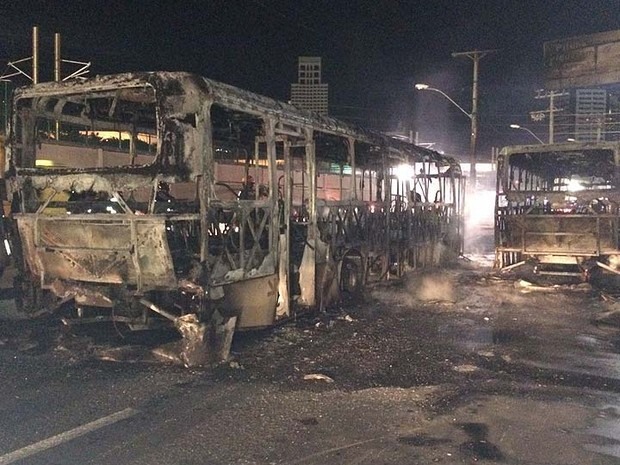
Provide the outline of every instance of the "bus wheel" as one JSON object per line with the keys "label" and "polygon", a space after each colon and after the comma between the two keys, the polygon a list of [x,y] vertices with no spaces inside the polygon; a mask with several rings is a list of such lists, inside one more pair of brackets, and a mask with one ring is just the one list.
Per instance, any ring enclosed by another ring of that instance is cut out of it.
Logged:
{"label": "bus wheel", "polygon": [[363,271],[359,257],[348,257],[343,260],[340,273],[340,288],[342,292],[348,295],[348,297],[360,297],[363,285]]}

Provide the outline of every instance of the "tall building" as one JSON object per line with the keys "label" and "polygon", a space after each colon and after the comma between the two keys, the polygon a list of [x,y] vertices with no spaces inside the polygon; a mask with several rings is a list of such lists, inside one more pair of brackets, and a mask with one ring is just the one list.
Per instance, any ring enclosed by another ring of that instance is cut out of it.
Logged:
{"label": "tall building", "polygon": [[613,141],[620,141],[620,91],[614,90],[608,92],[607,100],[608,100],[606,132],[606,140]]}
{"label": "tall building", "polygon": [[297,107],[317,112],[323,115],[327,115],[328,111],[328,84],[322,82],[321,57],[312,57],[300,56],[298,59],[298,83],[291,83],[291,103]]}
{"label": "tall building", "polygon": [[603,89],[590,88],[592,89],[577,89],[575,95],[575,140],[581,142],[594,142],[606,139],[605,135],[607,106],[607,91]]}

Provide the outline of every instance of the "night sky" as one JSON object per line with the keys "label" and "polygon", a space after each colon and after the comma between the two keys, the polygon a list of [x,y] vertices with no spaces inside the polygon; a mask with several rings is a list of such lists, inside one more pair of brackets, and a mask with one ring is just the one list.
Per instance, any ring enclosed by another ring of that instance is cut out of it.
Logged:
{"label": "night sky", "polygon": [[19,1],[0,8],[0,72],[6,62],[31,55],[31,28],[36,24],[40,27],[41,80],[52,80],[53,33],[61,32],[63,58],[93,62],[92,74],[145,70],[187,70],[281,100],[288,100],[291,81],[295,81],[298,55],[322,56],[324,81],[330,84],[330,111],[331,115],[381,130],[418,130],[420,142],[435,142],[437,148],[454,155],[467,154],[469,141],[469,119],[437,93],[413,91],[413,83],[423,82],[443,90],[469,112],[471,105],[472,61],[466,58],[451,58],[451,52],[492,49],[499,51],[480,60],[480,155],[486,158],[493,146],[531,142],[526,132],[511,130],[508,125],[515,122],[536,129],[535,123],[528,121],[528,112],[545,104],[534,99],[535,90],[543,87],[543,41],[620,29],[620,0],[531,0],[458,0],[398,1],[314,0],[282,1],[276,0],[134,1],[49,1],[45,2]]}

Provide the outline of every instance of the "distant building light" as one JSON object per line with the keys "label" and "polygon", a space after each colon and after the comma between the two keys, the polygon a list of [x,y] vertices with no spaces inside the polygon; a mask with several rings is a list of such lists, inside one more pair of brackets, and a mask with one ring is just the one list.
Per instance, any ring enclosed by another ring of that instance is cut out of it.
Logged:
{"label": "distant building light", "polygon": [[570,179],[567,185],[567,190],[570,192],[575,192],[580,191],[584,189],[583,185],[577,180]]}

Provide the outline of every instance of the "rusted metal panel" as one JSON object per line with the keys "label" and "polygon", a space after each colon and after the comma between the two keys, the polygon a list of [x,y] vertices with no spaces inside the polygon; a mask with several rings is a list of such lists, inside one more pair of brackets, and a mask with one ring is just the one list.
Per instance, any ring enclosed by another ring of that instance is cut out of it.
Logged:
{"label": "rusted metal panel", "polygon": [[[43,283],[50,283],[57,279],[97,283],[137,285],[139,290],[160,288],[175,289],[177,286],[170,253],[166,238],[166,228],[164,219],[153,218],[146,220],[126,220],[102,218],[74,219],[59,219],[40,217],[33,215],[19,215],[17,221],[25,256],[31,271],[41,279]],[[135,227],[135,235],[131,232]]]}
{"label": "rusted metal panel", "polygon": [[610,227],[611,217],[606,221],[599,223],[600,219],[595,215],[563,215],[559,216],[547,215],[516,215],[506,219],[506,228],[514,233],[514,240],[506,242],[508,247],[513,246],[522,247],[524,253],[538,254],[542,253],[549,254],[568,254],[584,256],[597,256],[602,251],[616,251],[617,247]]}
{"label": "rusted metal panel", "polygon": [[150,218],[149,220],[143,221],[135,221],[136,235],[136,246],[134,252],[137,257],[140,279],[141,289],[175,289],[178,287],[166,234],[166,224],[164,218]]}
{"label": "rusted metal panel", "polygon": [[259,328],[263,328],[275,324],[275,318],[276,306],[278,295],[278,276],[274,274],[230,284],[224,286],[225,297],[218,305],[226,315],[238,315],[238,319],[237,324],[240,329]]}

